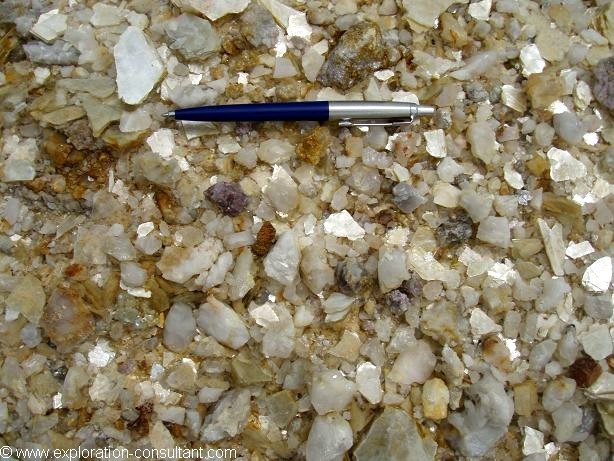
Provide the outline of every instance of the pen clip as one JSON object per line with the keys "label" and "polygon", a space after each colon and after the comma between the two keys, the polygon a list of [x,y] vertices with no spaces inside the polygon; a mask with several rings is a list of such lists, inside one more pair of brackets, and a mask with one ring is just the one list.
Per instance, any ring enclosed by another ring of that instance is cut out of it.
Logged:
{"label": "pen clip", "polygon": [[400,126],[409,125],[413,123],[415,117],[409,117],[408,119],[398,120],[384,120],[380,121],[374,120],[363,120],[343,119],[338,122],[339,127],[356,127],[367,126],[365,127],[374,126]]}

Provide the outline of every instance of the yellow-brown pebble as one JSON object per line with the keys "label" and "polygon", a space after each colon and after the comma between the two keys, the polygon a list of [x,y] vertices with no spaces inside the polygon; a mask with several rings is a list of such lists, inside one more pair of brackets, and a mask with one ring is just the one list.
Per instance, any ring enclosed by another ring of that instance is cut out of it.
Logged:
{"label": "yellow-brown pebble", "polygon": [[439,378],[433,378],[424,382],[422,393],[422,403],[424,415],[427,418],[438,420],[446,418],[448,411],[448,405],[450,398],[449,391],[444,381]]}

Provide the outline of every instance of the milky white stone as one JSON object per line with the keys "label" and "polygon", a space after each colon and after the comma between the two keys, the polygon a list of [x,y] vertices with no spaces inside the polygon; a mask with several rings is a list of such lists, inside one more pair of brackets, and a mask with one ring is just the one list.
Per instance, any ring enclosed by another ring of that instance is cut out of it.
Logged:
{"label": "milky white stone", "polygon": [[251,0],[172,0],[172,2],[184,11],[202,13],[210,20],[214,21],[228,14],[243,12]]}
{"label": "milky white stone", "polygon": [[150,114],[145,110],[140,108],[132,112],[128,112],[124,111],[121,116],[119,125],[120,131],[125,133],[143,131],[147,129],[151,126],[152,120]]}
{"label": "milky white stone", "polygon": [[566,250],[565,255],[573,259],[576,259],[585,256],[594,252],[595,250],[591,244],[587,241],[583,241],[576,244],[572,242],[570,242]]}
{"label": "milky white stone", "polygon": [[186,248],[170,246],[165,248],[161,258],[156,265],[165,279],[178,283],[185,283],[193,276],[209,269],[217,259],[223,248],[221,243],[218,239],[207,238],[196,247]]}
{"label": "milky white stone", "polygon": [[229,294],[230,299],[234,300],[242,298],[255,285],[254,276],[255,271],[253,254],[248,247],[241,252],[236,260],[232,274],[231,283]]}
{"label": "milky white stone", "polygon": [[369,362],[365,362],[357,367],[356,376],[356,382],[358,391],[372,404],[376,404],[380,402],[383,396],[383,392],[380,380],[381,368]]}
{"label": "milky white stone", "polygon": [[513,188],[518,190],[524,188],[524,182],[521,174],[514,170],[512,162],[507,162],[504,166],[504,178],[509,185]]}
{"label": "milky white stone", "polygon": [[276,139],[269,139],[261,143],[257,151],[257,155],[261,160],[270,164],[279,164],[291,159],[295,152],[294,146],[287,141]]}
{"label": "milky white stone", "polygon": [[121,281],[126,285],[132,287],[139,287],[143,285],[147,279],[148,274],[146,270],[142,268],[139,264],[132,261],[124,261],[120,263],[121,273]]}
{"label": "milky white stone", "polygon": [[311,82],[315,82],[319,73],[321,68],[325,61],[325,57],[320,53],[313,48],[315,47],[311,47],[303,54],[301,63],[303,68],[303,72],[306,78]]}
{"label": "milky white stone", "polygon": [[516,88],[511,85],[503,85],[502,87],[501,100],[503,104],[523,114],[527,107],[526,99],[522,90]]}
{"label": "milky white stone", "polygon": [[537,454],[545,452],[544,447],[544,434],[541,432],[528,426],[524,426],[524,436],[522,452],[526,456]]}
{"label": "milky white stone", "polygon": [[467,131],[467,139],[471,145],[471,151],[473,155],[487,164],[491,163],[497,152],[499,144],[496,141],[495,133],[491,126],[485,121],[471,123]]}
{"label": "milky white stone", "polygon": [[466,61],[463,67],[448,74],[452,77],[458,80],[466,81],[474,79],[491,69],[500,59],[500,52],[496,51],[484,51],[473,55],[468,59]]}
{"label": "milky white stone", "polygon": [[296,68],[290,59],[283,57],[277,57],[275,61],[275,65],[273,74],[273,78],[281,79],[296,76],[298,72]]}
{"label": "milky white stone", "polygon": [[609,288],[612,277],[612,257],[602,257],[593,262],[585,271],[582,278],[582,284],[587,290],[595,292],[604,292]]}
{"label": "milky white stone", "polygon": [[409,279],[409,272],[406,263],[406,254],[401,248],[395,247],[387,247],[385,246],[380,248],[379,252],[378,267],[378,279],[381,291],[385,293],[400,286],[403,281]]}
{"label": "milky white stone", "polygon": [[150,147],[153,152],[158,154],[164,158],[170,158],[173,154],[175,146],[174,135],[172,130],[164,128],[155,132],[147,138],[146,142]]}
{"label": "milky white stone", "polygon": [[356,389],[356,385],[352,382],[346,379],[341,371],[337,370],[328,370],[314,373],[312,380],[310,396],[312,405],[319,415],[323,415],[332,411],[343,411],[350,403]]}
{"label": "milky white stone", "polygon": [[338,213],[334,213],[328,216],[323,225],[326,233],[331,234],[337,237],[345,237],[353,241],[362,238],[365,234],[365,230],[354,220],[352,216],[346,209]]}
{"label": "milky white stone", "polygon": [[441,158],[446,157],[447,151],[444,131],[441,128],[436,130],[426,131],[423,134],[425,138],[426,142],[426,149],[428,153],[432,156],[437,158]]}
{"label": "milky white stone", "polygon": [[324,310],[327,315],[325,321],[328,322],[333,322],[343,319],[356,299],[340,293],[332,293],[323,303]]}
{"label": "milky white stone", "polygon": [[433,202],[438,205],[449,208],[454,208],[458,206],[461,192],[461,190],[452,185],[448,183],[442,182],[438,182],[433,188]]}
{"label": "milky white stone", "polygon": [[96,3],[92,8],[94,13],[90,19],[91,24],[96,27],[105,27],[120,24],[123,19],[121,10],[117,7],[112,5],[108,5],[103,3]]}
{"label": "milky white stone", "polygon": [[501,327],[494,322],[485,312],[478,308],[476,308],[471,312],[470,321],[471,328],[473,336],[480,336],[497,331],[501,331]]}
{"label": "milky white stone", "polygon": [[128,104],[137,104],[146,98],[162,75],[164,67],[155,49],[149,42],[144,32],[134,26],[129,26],[122,34],[114,49],[115,64],[117,75],[116,79],[119,97]]}
{"label": "milky white stone", "polygon": [[213,442],[228,438],[233,438],[243,431],[250,414],[250,390],[241,388],[228,391],[216,405],[213,411],[208,413],[201,429],[200,437],[202,441],[209,442]]}
{"label": "milky white stone", "polygon": [[469,4],[468,11],[469,15],[478,20],[486,21],[488,20],[492,5],[492,0],[482,0],[482,1]]}
{"label": "milky white stone", "polygon": [[542,218],[538,219],[538,224],[544,243],[545,250],[550,262],[554,274],[560,276],[564,276],[564,268],[565,248],[562,233],[562,227],[560,223],[555,223],[551,229],[546,222]]}
{"label": "milky white stone", "polygon": [[277,0],[260,0],[260,2],[271,14],[281,26],[285,28],[288,36],[291,37],[299,37],[308,40],[312,34],[312,29],[307,20],[305,12],[299,12]]}
{"label": "milky white stone", "polygon": [[418,340],[399,355],[387,377],[400,384],[407,385],[414,383],[423,383],[429,378],[433,371],[437,360],[426,341],[422,340]]}
{"label": "milky white stone", "polygon": [[523,47],[520,52],[520,59],[522,63],[523,67],[523,74],[526,76],[536,73],[541,73],[545,67],[546,63],[544,59],[542,58],[538,47],[534,44],[530,44]]}
{"label": "milky white stone", "polygon": [[506,249],[511,244],[510,235],[510,228],[508,219],[504,217],[499,217],[489,216],[482,220],[478,228],[477,237],[480,240]]}
{"label": "milky white stone", "polygon": [[336,413],[332,413],[324,416],[316,416],[311,427],[306,444],[306,461],[342,461],[344,454],[353,446],[353,433],[350,424],[340,415]]}
{"label": "milky white stone", "polygon": [[547,152],[547,156],[550,161],[550,176],[555,181],[575,180],[586,176],[587,172],[585,165],[581,162],[577,160],[567,151],[553,147]]}
{"label": "milky white stone", "polygon": [[46,13],[40,15],[37,21],[30,30],[31,33],[40,39],[48,43],[50,43],[67,30],[67,16],[63,14],[60,14],[58,9],[53,9]]}
{"label": "milky white stone", "polygon": [[283,285],[290,285],[298,275],[298,269],[301,255],[297,237],[291,229],[281,234],[276,243],[264,259],[263,263],[266,274]]}
{"label": "milky white stone", "polygon": [[[420,0],[403,0],[402,4],[405,11],[405,15],[410,21],[410,25],[412,25],[412,29],[420,31],[426,28],[433,28],[437,26],[439,17],[450,5],[454,3],[454,0],[434,0],[430,1]],[[411,24],[416,22],[417,28]]]}
{"label": "milky white stone", "polygon": [[186,303],[180,302],[175,302],[171,307],[166,315],[163,332],[163,341],[165,346],[172,351],[177,352],[183,351],[192,341],[196,333],[196,324],[192,307]]}
{"label": "milky white stone", "polygon": [[273,172],[269,181],[264,190],[266,196],[276,210],[284,213],[288,213],[298,206],[299,199],[298,186],[286,170],[286,169],[278,165],[274,165]]}
{"label": "milky white stone", "polygon": [[220,343],[234,349],[237,349],[244,345],[250,338],[247,328],[241,317],[229,306],[210,295],[205,303],[200,306],[197,319],[198,326],[207,334],[214,337]]}

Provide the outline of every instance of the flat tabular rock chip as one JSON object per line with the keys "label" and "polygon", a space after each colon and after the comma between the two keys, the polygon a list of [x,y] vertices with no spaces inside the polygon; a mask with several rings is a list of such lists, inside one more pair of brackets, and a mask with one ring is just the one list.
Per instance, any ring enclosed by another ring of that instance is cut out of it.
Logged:
{"label": "flat tabular rock chip", "polygon": [[172,41],[170,48],[177,50],[187,59],[192,59],[205,58],[220,49],[220,39],[214,27],[206,20],[190,14],[183,13],[179,16],[168,21],[164,25],[164,29],[166,33]]}
{"label": "flat tabular rock chip", "polygon": [[144,100],[161,77],[164,67],[155,49],[149,42],[142,30],[130,25],[122,34],[117,44],[114,48],[114,53],[117,76],[116,78],[119,96],[126,104],[137,104]]}
{"label": "flat tabular rock chip", "polygon": [[54,290],[49,299],[41,320],[41,325],[53,343],[57,346],[59,351],[67,351],[79,344],[94,330],[94,319],[87,306],[83,301],[80,295],[76,290],[69,288],[63,288],[59,287]]}
{"label": "flat tabular rock chip", "polygon": [[344,33],[324,64],[318,78],[323,85],[336,87],[347,90],[374,71],[380,68],[385,64],[386,54],[381,34],[377,25],[369,21],[365,21],[353,26]]}
{"label": "flat tabular rock chip", "polygon": [[361,440],[354,452],[356,461],[426,461],[431,459],[426,453],[415,422],[403,410],[387,407],[381,415],[374,421],[365,437]]}
{"label": "flat tabular rock chip", "polygon": [[610,110],[614,110],[614,56],[612,56],[601,60],[595,67],[594,71],[595,81],[593,88],[593,93],[598,102]]}

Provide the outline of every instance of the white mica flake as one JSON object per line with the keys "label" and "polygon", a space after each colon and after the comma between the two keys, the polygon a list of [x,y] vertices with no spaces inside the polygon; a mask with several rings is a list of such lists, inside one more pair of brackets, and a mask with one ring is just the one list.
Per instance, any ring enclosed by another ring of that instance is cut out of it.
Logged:
{"label": "white mica flake", "polygon": [[544,59],[542,58],[538,47],[534,44],[529,44],[522,48],[520,52],[520,59],[522,63],[523,67],[523,75],[528,76],[535,73],[541,73],[545,67],[546,63]]}
{"label": "white mica flake", "polygon": [[441,129],[434,130],[423,132],[424,137],[426,141],[426,149],[428,153],[432,156],[436,158],[443,158],[447,156],[447,151],[444,131]]}
{"label": "white mica flake", "polygon": [[172,157],[175,146],[174,135],[172,130],[164,128],[157,131],[147,138],[146,142],[150,147],[153,152],[158,154],[162,157],[166,159]]}
{"label": "white mica flake", "polygon": [[488,21],[492,5],[492,0],[482,0],[482,1],[470,4],[468,8],[468,12],[470,16],[471,16],[475,19],[483,21]]}
{"label": "white mica flake", "polygon": [[116,79],[119,97],[128,104],[137,104],[145,99],[162,75],[164,67],[156,50],[150,43],[142,30],[130,25],[122,34],[113,51],[114,55],[117,75]]}
{"label": "white mica flake", "polygon": [[60,14],[58,9],[54,9],[41,15],[38,20],[30,30],[31,33],[38,38],[48,43],[50,43],[67,30],[67,16],[63,14]]}
{"label": "white mica flake", "polygon": [[577,243],[570,242],[566,250],[565,255],[572,259],[576,259],[585,256],[594,252],[595,250],[591,243],[587,241],[583,241],[576,244]]}
{"label": "white mica flake", "polygon": [[108,341],[104,340],[99,340],[96,345],[93,349],[89,351],[88,355],[88,359],[91,364],[97,367],[104,367],[109,364],[116,354],[109,345]]}
{"label": "white mica flake", "polygon": [[585,177],[587,173],[586,167],[581,161],[577,160],[567,151],[553,147],[547,152],[547,156],[550,162],[550,175],[553,180],[557,182],[569,180],[574,180]]}
{"label": "white mica flake", "polygon": [[354,220],[352,216],[346,209],[340,212],[331,214],[324,222],[324,229],[326,233],[331,234],[337,237],[345,237],[351,240],[357,240],[365,236],[365,230]]}
{"label": "white mica flake", "polygon": [[604,292],[609,289],[612,277],[612,257],[603,257],[598,259],[587,268],[582,277],[582,284],[587,290],[595,292]]}

